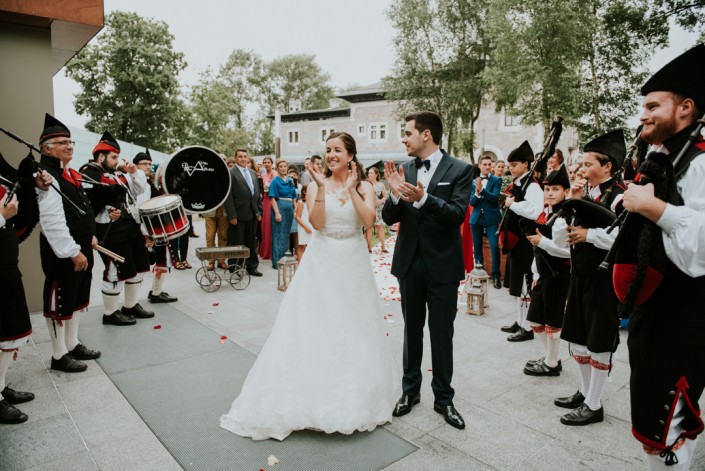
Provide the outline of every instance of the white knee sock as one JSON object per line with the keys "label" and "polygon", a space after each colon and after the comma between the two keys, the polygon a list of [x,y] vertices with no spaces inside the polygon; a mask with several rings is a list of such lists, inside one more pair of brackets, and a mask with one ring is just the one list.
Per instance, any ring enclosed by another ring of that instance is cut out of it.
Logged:
{"label": "white knee sock", "polygon": [[76,311],[73,315],[73,319],[65,321],[66,325],[66,340],[65,338],[67,350],[71,351],[79,344],[78,335],[78,329],[80,318],[80,312]]}
{"label": "white knee sock", "polygon": [[54,359],[58,360],[68,353],[65,341],[65,329],[63,322],[57,321],[47,318],[46,321],[52,343],[53,353],[52,355]]}
{"label": "white knee sock", "polygon": [[138,282],[133,279],[125,282],[125,301],[124,305],[127,309],[134,307],[137,303],[139,295],[139,291],[141,287],[141,278]]}
{"label": "white knee sock", "polygon": [[590,364],[590,359],[587,347],[575,344],[570,344],[572,354],[578,367],[580,376],[580,391],[586,398],[590,387],[591,372],[592,368]]}
{"label": "white knee sock", "polygon": [[609,374],[609,363],[611,355],[608,351],[601,353],[590,353],[591,359],[591,373],[589,389],[586,397],[585,402],[591,410],[595,411],[601,408],[601,399]]}
{"label": "white knee sock", "polygon": [[558,365],[558,354],[560,343],[560,337],[556,332],[551,339],[549,336],[547,339],[547,354],[544,363],[550,367],[554,367]]}
{"label": "white knee sock", "polygon": [[8,352],[0,351],[0,400],[2,400],[2,392],[6,386],[6,375],[13,358],[15,352]]}
{"label": "white knee sock", "polygon": [[165,276],[166,276],[166,272],[159,272],[155,270],[152,287],[152,295],[157,296],[162,293],[162,289]]}
{"label": "white knee sock", "polygon": [[547,337],[544,325],[529,322],[529,325],[534,334],[541,342],[545,349],[547,349]]}
{"label": "white knee sock", "polygon": [[517,300],[517,324],[522,328],[526,330],[530,330],[530,326],[527,320],[527,316],[529,305],[529,298],[525,298],[522,296],[516,298]]}
{"label": "white knee sock", "polygon": [[103,291],[102,294],[104,306],[104,311],[105,315],[110,315],[114,313],[114,312],[118,310],[119,298],[119,293],[107,293]]}
{"label": "white knee sock", "polygon": [[658,455],[653,455],[645,454],[646,459],[650,471],[689,471],[691,467],[691,463],[696,450],[697,440],[686,439],[684,445],[679,449],[674,451],[679,463],[668,466],[665,463],[665,458],[663,458]]}

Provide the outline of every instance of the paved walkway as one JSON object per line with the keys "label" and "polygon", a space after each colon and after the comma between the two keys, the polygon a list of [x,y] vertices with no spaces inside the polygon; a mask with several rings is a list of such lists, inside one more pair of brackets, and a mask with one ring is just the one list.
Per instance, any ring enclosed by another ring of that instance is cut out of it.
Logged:
{"label": "paved walkway", "polygon": [[[645,470],[639,446],[630,433],[628,367],[625,333],[615,359],[615,366],[604,394],[605,422],[575,429],[561,425],[558,419],[565,412],[551,404],[555,396],[572,394],[578,387],[577,371],[564,345],[560,353],[565,368],[559,378],[535,378],[522,374],[523,362],[543,356],[538,340],[510,345],[498,327],[514,321],[514,304],[504,291],[491,289],[490,308],[483,317],[467,316],[461,304],[455,324],[455,405],[465,418],[468,426],[463,432],[448,426],[432,408],[430,350],[427,339],[423,366],[424,376],[421,405],[385,428],[421,448],[385,469],[392,471],[435,470]],[[31,344],[23,349],[17,362],[12,365],[7,378],[15,389],[33,391],[38,399],[19,407],[31,417],[27,423],[17,426],[0,426],[0,470],[175,470],[182,469],[97,364],[90,361],[88,372],[71,375],[47,370],[51,349],[45,322],[38,313],[31,317],[35,328]],[[255,278],[245,291],[236,291],[226,284],[213,294],[201,291],[194,278],[199,262],[191,256],[192,270],[172,271],[164,287],[180,301],[171,305],[220,335],[254,353],[259,352],[270,331],[283,294],[276,289],[276,274],[267,260],[259,266],[265,277]],[[403,324],[399,302],[382,294],[389,335],[394,343],[401,371]],[[285,463],[269,467],[266,453],[248,469],[285,470]],[[201,238],[192,238],[190,252],[205,244],[203,223],[197,220],[195,226]],[[705,468],[705,451],[701,445],[693,470]],[[94,283],[93,305],[101,304],[99,283]],[[168,326],[169,318],[140,321]],[[102,267],[98,262],[93,276],[100,280]],[[145,297],[152,279],[150,274],[142,292]],[[385,263],[381,254],[374,253],[378,265]],[[84,338],[85,345],[91,346],[90,338]]]}

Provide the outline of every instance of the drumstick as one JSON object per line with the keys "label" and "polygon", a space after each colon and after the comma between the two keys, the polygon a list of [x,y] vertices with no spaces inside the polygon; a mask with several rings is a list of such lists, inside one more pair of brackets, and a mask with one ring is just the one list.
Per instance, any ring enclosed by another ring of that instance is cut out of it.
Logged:
{"label": "drumstick", "polygon": [[121,263],[125,263],[125,258],[99,245],[96,245],[95,250],[96,250],[112,258],[116,261]]}

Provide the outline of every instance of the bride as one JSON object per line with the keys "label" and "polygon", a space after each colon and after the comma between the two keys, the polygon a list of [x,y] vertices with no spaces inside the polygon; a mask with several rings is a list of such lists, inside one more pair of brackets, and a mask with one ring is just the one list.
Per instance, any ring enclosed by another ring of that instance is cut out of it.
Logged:
{"label": "bride", "polygon": [[221,417],[220,426],[241,436],[262,440],[270,438],[282,440],[295,430],[310,429],[331,433],[351,434],[355,431],[369,431],[389,421],[399,392],[398,369],[390,353],[378,292],[361,227],[369,228],[375,222],[375,195],[357,160],[355,141],[348,133],[339,132],[330,134],[326,142],[326,177],[314,167],[306,166],[314,180],[307,188],[309,220],[315,230],[306,254],[282,301],[273,329],[229,413]]}

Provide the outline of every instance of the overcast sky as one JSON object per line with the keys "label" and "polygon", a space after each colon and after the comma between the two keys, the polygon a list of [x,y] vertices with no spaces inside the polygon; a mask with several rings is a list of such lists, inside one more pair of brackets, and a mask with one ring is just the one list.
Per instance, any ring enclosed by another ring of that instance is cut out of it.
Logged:
{"label": "overcast sky", "polygon": [[[173,48],[184,53],[188,66],[179,76],[182,86],[197,83],[199,73],[209,66],[216,70],[224,63],[231,52],[237,48],[252,50],[267,61],[289,54],[314,54],[320,67],[331,76],[333,87],[340,88],[352,83],[364,85],[376,82],[391,71],[394,58],[392,43],[394,32],[385,14],[392,0],[232,0],[199,0],[195,2],[175,0],[105,0],[105,13],[116,10],[137,12],[140,16],[165,21],[175,39]],[[74,96],[79,90],[78,84],[65,77],[63,70],[54,77],[55,115],[66,124],[82,127],[87,119],[76,114],[73,106]],[[695,42],[696,35],[679,32],[672,35],[670,48],[656,54],[651,64],[653,72]]]}

